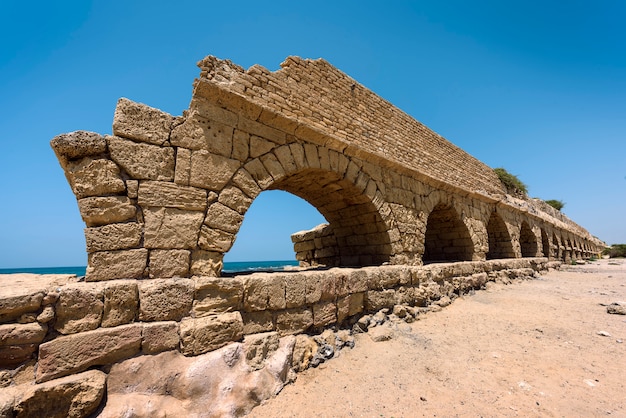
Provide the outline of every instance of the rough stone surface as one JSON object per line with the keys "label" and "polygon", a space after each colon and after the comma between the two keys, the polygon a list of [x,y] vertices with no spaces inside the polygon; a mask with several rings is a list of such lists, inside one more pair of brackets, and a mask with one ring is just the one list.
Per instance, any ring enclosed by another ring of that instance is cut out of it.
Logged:
{"label": "rough stone surface", "polygon": [[127,223],[118,223],[110,224],[98,227],[86,228],[85,231],[86,244],[88,252],[108,251],[115,250],[135,248],[139,247],[142,236],[142,225],[135,222],[129,222]]}
{"label": "rough stone surface", "polygon": [[119,136],[157,145],[162,145],[168,140],[173,119],[170,115],[157,109],[138,103],[129,100],[125,98],[118,99],[113,122],[113,134]]}
{"label": "rough stone surface", "polygon": [[126,221],[134,218],[136,213],[136,208],[127,197],[117,196],[110,196],[106,197],[89,197],[78,200],[79,210],[83,219],[87,226],[97,226]]}
{"label": "rough stone surface", "polygon": [[35,385],[25,385],[23,393],[15,403],[14,412],[16,417],[53,417],[57,418],[84,417],[88,416],[98,408],[105,394],[106,374],[97,370],[91,370],[82,373]]}
{"label": "rough stone surface", "polygon": [[151,206],[178,208],[178,209],[204,211],[207,205],[207,191],[202,189],[192,187],[182,186],[168,182],[143,181],[139,183],[138,196],[138,203],[143,207],[153,207]]}
{"label": "rough stone surface", "polygon": [[40,345],[39,350],[39,359],[36,377],[37,382],[42,382],[83,371],[92,366],[109,364],[132,356],[140,351],[142,327],[139,323],[111,328],[101,328],[96,330],[60,337]]}
{"label": "rough stone surface", "polygon": [[139,282],[139,319],[142,321],[168,321],[173,320],[178,321],[183,317],[188,315],[191,309],[194,295],[194,282],[190,279],[157,279],[153,280]]}
{"label": "rough stone surface", "polygon": [[190,250],[160,250],[156,249],[150,251],[149,263],[150,271],[150,277],[154,278],[175,277],[185,277],[189,274],[190,256]]}
{"label": "rough stone surface", "polygon": [[243,301],[243,283],[242,279],[237,277],[231,278],[194,277],[195,291],[195,295],[193,305],[193,313],[195,317],[199,317],[221,312],[233,310],[239,310]]}
{"label": "rough stone surface", "polygon": [[133,249],[129,250],[110,251],[90,253],[88,259],[88,267],[86,271],[86,281],[99,281],[117,279],[125,279],[139,278],[143,277],[147,264],[148,251],[145,249]]}
{"label": "rough stone surface", "polygon": [[177,322],[173,321],[168,321],[164,322],[143,323],[142,342],[141,348],[144,354],[154,354],[166,351],[178,349],[180,340],[178,331],[179,327]]}
{"label": "rough stone surface", "polygon": [[31,357],[45,337],[48,329],[46,325],[37,323],[31,323],[27,324],[6,324],[0,325],[0,365],[4,366],[18,364],[30,359]]}
{"label": "rough stone surface", "polygon": [[114,194],[121,194],[127,190],[124,182],[120,176],[120,171],[116,164],[110,160],[102,158],[95,159],[91,158],[84,158],[82,160],[68,164],[68,179],[77,198]]}
{"label": "rough stone surface", "polygon": [[73,159],[101,154],[106,151],[107,146],[105,138],[101,135],[96,133],[85,131],[76,131],[71,133],[63,134],[57,136],[51,140],[51,145],[57,155],[63,156],[64,158]]}
{"label": "rough stone surface", "polygon": [[138,289],[137,282],[133,280],[115,280],[107,283],[104,289],[104,306],[101,327],[113,327],[134,322],[138,315]]}
{"label": "rough stone surface", "polygon": [[144,211],[145,223],[144,242],[145,248],[175,249],[191,249],[196,248],[201,225],[204,218],[204,212],[188,211],[172,208],[149,208]]}
{"label": "rough stone surface", "polygon": [[170,147],[161,147],[153,145],[141,143],[136,143],[132,141],[116,137],[107,137],[107,142],[112,159],[131,176],[135,179],[141,180],[144,179],[148,180],[171,181],[174,177],[174,149]]}
{"label": "rough stone surface", "polygon": [[55,329],[62,334],[72,334],[96,329],[100,326],[102,318],[104,305],[103,300],[103,290],[101,286],[95,286],[91,284],[83,283],[78,283],[73,285],[62,288],[55,306],[56,318]]}
{"label": "rough stone surface", "polygon": [[243,323],[242,318],[239,312],[226,313],[199,318],[194,319],[188,318],[183,319],[180,324],[181,352],[186,355],[196,355],[217,349],[233,341],[240,341],[243,337]]}

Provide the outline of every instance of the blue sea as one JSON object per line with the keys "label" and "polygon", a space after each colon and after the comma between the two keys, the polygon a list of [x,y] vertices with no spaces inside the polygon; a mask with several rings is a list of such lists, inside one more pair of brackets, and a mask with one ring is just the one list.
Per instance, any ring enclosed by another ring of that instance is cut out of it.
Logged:
{"label": "blue sea", "polygon": [[[256,261],[234,262],[224,262],[223,273],[227,274],[240,273],[251,273],[257,271],[281,271],[294,266],[299,266],[298,261],[294,260],[281,260],[277,261]],[[77,276],[84,276],[86,271],[86,266],[76,266],[74,267],[47,267],[25,268],[8,268],[0,269],[0,274],[24,273],[45,274],[74,274]]]}

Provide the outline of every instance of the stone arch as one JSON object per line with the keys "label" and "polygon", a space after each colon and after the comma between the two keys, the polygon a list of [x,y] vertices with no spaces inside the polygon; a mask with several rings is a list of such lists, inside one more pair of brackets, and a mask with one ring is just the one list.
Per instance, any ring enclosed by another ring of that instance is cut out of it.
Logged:
{"label": "stone arch", "polygon": [[[324,258],[335,266],[358,266],[379,265],[389,261],[393,251],[390,237],[389,218],[391,210],[386,210],[376,182],[363,172],[358,162],[325,147],[307,144],[303,145],[295,143],[277,147],[269,152],[247,162],[233,177],[231,183],[225,189],[243,190],[247,197],[240,202],[244,207],[239,210],[241,217],[236,220],[237,230],[233,231],[229,244],[221,249],[224,254],[231,248],[246,211],[256,197],[264,190],[282,190],[295,195],[305,200],[318,210],[328,223],[324,231]],[[307,158],[307,154],[315,154],[315,158]]]}
{"label": "stone arch", "polygon": [[521,253],[522,257],[536,257],[538,253],[538,249],[537,238],[529,225],[526,221],[522,221],[520,228],[520,241]]}
{"label": "stone arch", "polygon": [[428,217],[424,240],[424,253],[422,259],[424,263],[444,261],[472,261],[474,250],[474,244],[472,240],[468,229],[466,225],[461,219],[457,210],[451,205],[440,203],[433,208]]}
{"label": "stone arch", "polygon": [[552,253],[550,243],[550,237],[549,239],[548,234],[545,229],[546,228],[541,228],[541,254],[545,257],[552,258]]}
{"label": "stone arch", "polygon": [[495,211],[491,213],[487,226],[487,229],[489,245],[489,250],[486,257],[488,259],[511,258],[515,258],[515,253],[512,245],[511,236],[506,224],[500,215]]}
{"label": "stone arch", "polygon": [[559,238],[557,237],[556,232],[552,232],[552,241],[554,249],[554,254],[553,254],[555,259],[560,260],[562,256],[562,251]]}

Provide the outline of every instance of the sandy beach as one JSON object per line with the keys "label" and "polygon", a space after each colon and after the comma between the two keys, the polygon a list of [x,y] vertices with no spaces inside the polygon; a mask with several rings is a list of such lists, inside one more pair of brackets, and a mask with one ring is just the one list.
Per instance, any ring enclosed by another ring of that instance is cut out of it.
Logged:
{"label": "sandy beach", "polygon": [[342,350],[338,356],[323,364],[299,374],[295,383],[286,386],[280,394],[251,411],[250,417],[493,417],[497,416],[580,417],[626,417],[626,315],[608,314],[606,305],[626,299],[626,259],[596,261],[585,265],[563,265],[560,271],[551,271],[534,280],[514,282],[508,285],[491,284],[485,289],[459,298],[439,312],[430,312],[411,324],[395,324],[391,341],[373,342],[368,334],[357,334],[355,348]]}

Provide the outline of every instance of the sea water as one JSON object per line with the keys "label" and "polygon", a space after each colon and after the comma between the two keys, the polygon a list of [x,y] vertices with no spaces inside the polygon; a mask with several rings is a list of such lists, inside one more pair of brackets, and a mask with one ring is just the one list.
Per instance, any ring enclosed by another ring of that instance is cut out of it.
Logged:
{"label": "sea water", "polygon": [[[298,265],[298,261],[294,260],[277,260],[272,261],[252,261],[230,262],[224,262],[223,273],[230,274],[237,272],[242,272],[251,273],[255,271],[282,271]],[[8,268],[0,269],[0,274],[26,273],[41,274],[74,274],[79,277],[85,275],[86,266],[71,266],[69,267],[52,267]]]}

